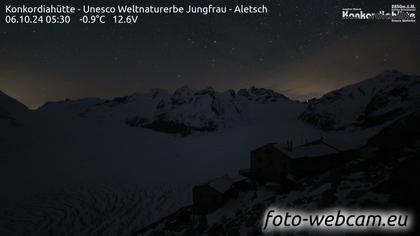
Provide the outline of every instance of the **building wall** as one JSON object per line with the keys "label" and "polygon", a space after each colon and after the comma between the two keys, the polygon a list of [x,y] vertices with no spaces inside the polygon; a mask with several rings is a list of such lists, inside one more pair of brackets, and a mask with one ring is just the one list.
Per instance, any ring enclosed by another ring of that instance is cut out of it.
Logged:
{"label": "building wall", "polygon": [[291,163],[289,158],[280,151],[269,144],[255,150],[251,152],[251,161],[250,165],[252,174],[258,178],[262,180],[269,181],[283,181],[289,172],[291,168]]}
{"label": "building wall", "polygon": [[215,190],[207,185],[201,185],[199,186],[195,186],[193,189],[193,208],[195,213],[198,214],[207,214],[212,212],[222,206],[225,200],[223,194]]}
{"label": "building wall", "polygon": [[347,151],[329,155],[310,157],[305,157],[301,158],[293,159],[292,172],[297,178],[301,178],[320,174],[328,170],[334,169],[334,168],[342,166],[346,162],[351,160],[358,155],[356,151],[352,150],[353,151]]}

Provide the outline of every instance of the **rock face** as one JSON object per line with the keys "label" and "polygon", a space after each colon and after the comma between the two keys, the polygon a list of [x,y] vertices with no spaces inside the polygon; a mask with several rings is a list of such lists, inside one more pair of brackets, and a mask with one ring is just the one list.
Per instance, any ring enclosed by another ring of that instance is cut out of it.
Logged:
{"label": "rock face", "polygon": [[[319,127],[326,131],[348,129],[364,129],[384,124],[420,108],[420,76],[405,75],[397,71],[386,71],[371,79],[330,92],[318,99],[313,99],[306,104],[292,101],[282,94],[268,89],[252,87],[235,91],[216,92],[211,86],[200,90],[194,90],[186,86],[180,88],[171,93],[165,90],[153,89],[144,94],[135,94],[108,100],[92,98],[47,103],[34,113],[41,114],[44,119],[75,119],[73,117],[98,119],[113,119],[119,123],[124,123],[132,127],[142,127],[162,132],[188,135],[194,132],[209,132],[240,125],[247,122],[251,119],[255,122],[265,122],[263,116],[269,117],[274,114],[281,114],[299,112],[299,119]],[[13,114],[28,109],[21,104],[4,94],[0,94],[0,116],[3,122],[13,122],[16,118]]]}
{"label": "rock face", "polygon": [[183,135],[187,135],[195,131],[213,131],[223,127],[229,127],[244,120],[244,108],[251,103],[265,104],[277,102],[279,99],[283,101],[289,101],[286,97],[271,90],[253,88],[247,89],[242,89],[236,94],[232,89],[225,92],[217,92],[211,87],[206,88],[198,91],[194,91],[186,86],[178,89],[169,97],[160,101],[156,107],[155,114],[149,119],[135,119],[145,121],[141,123],[135,122],[140,126],[146,128],[150,128],[158,131],[172,133],[179,133]]}
{"label": "rock face", "polygon": [[217,92],[212,87],[208,87],[201,90],[194,90],[184,86],[174,91],[172,94],[165,90],[157,89],[153,89],[144,94],[134,94],[129,96],[119,97],[110,100],[92,99],[83,99],[74,101],[70,100],[48,103],[39,109],[38,113],[70,116],[76,116],[88,118],[113,119],[125,122],[128,126],[146,128],[168,133],[178,133],[183,135],[187,135],[193,132],[207,132],[214,131],[220,128],[231,127],[243,121],[247,121],[247,114],[255,113],[253,109],[260,106],[279,104],[280,107],[285,103],[291,106],[298,104],[300,108],[303,105],[292,101],[283,95],[270,90],[252,87],[248,89],[241,89],[237,94],[234,90],[230,90],[223,92]]}
{"label": "rock face", "polygon": [[149,122],[144,122],[141,126],[145,128],[149,128],[164,132],[175,133],[179,133],[186,135],[194,131],[214,131],[220,128],[230,127],[239,122],[246,120],[245,108],[257,104],[261,105],[270,103],[283,102],[292,102],[283,95],[270,90],[252,87],[249,89],[242,89],[235,93],[232,89],[225,92],[217,92],[211,87],[206,88],[198,91],[194,91],[185,86],[176,90],[169,98],[161,100],[158,104],[154,115]]}
{"label": "rock face", "polygon": [[282,94],[276,92],[272,90],[261,88],[257,88],[253,86],[251,88],[247,89],[241,89],[238,91],[238,95],[246,98],[251,101],[256,101],[262,103],[277,102],[275,101],[282,100],[289,100],[289,98],[288,98]]}
{"label": "rock face", "polygon": [[39,109],[39,113],[44,113],[48,116],[74,116],[95,118],[114,119],[118,122],[134,127],[142,127],[162,132],[188,135],[194,132],[209,132],[240,125],[247,122],[251,119],[255,122],[265,122],[263,116],[269,117],[275,114],[284,114],[298,112],[298,119],[319,127],[326,131],[349,129],[364,129],[381,125],[399,118],[402,115],[420,109],[420,76],[405,75],[397,71],[386,71],[371,79],[330,92],[318,99],[313,99],[306,104],[292,101],[282,94],[268,89],[252,87],[235,91],[216,92],[211,86],[200,90],[194,90],[186,86],[180,88],[171,93],[165,90],[153,89],[146,93],[114,98],[110,100],[94,99],[86,99],[48,103]]}
{"label": "rock face", "polygon": [[213,131],[220,127],[225,126],[234,121],[239,120],[241,115],[238,102],[235,98],[234,93],[228,92],[218,93],[211,87],[195,92],[186,86],[176,90],[168,99],[162,99],[156,107],[154,114],[149,121],[141,125],[142,127],[149,128],[164,132],[175,133],[180,133],[184,135],[191,133],[193,131]]}
{"label": "rock face", "polygon": [[383,124],[388,121],[394,120],[402,115],[416,110],[420,108],[420,76],[415,76],[405,75],[397,71],[386,71],[371,79],[330,92],[318,99],[314,99],[310,101],[306,110],[300,115],[300,119],[321,127],[325,130],[336,130],[351,127],[365,128]]}

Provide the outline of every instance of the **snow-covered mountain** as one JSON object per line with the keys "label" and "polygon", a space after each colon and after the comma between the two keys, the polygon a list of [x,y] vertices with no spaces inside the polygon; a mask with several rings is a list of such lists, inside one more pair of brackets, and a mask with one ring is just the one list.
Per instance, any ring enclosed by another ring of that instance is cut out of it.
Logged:
{"label": "snow-covered mountain", "polygon": [[240,103],[235,97],[235,92],[231,91],[219,93],[210,87],[196,92],[187,87],[182,87],[174,92],[170,98],[160,100],[153,115],[148,118],[143,118],[144,122],[139,122],[142,118],[135,117],[135,123],[128,121],[133,126],[139,125],[143,127],[165,132],[187,134],[193,131],[213,131],[221,127],[225,127],[241,121],[242,117]]}
{"label": "snow-covered mountain", "polygon": [[325,130],[333,130],[342,129],[350,127],[360,127],[364,128],[379,125],[394,120],[402,115],[416,110],[420,108],[420,77],[413,75],[406,75],[396,71],[386,71],[373,78],[328,93],[318,99],[314,99],[310,101],[305,111],[300,115],[300,119],[321,127]]}
{"label": "snow-covered mountain", "polygon": [[[22,117],[26,121],[16,128],[5,130],[1,127],[0,146],[0,209],[0,234],[13,235],[31,234],[36,235],[54,234],[59,235],[127,235],[191,202],[191,188],[210,179],[227,174],[234,175],[241,169],[248,168],[250,150],[267,143],[291,140],[296,142],[322,137],[335,141],[341,150],[359,148],[366,144],[367,140],[378,133],[384,126],[367,127],[326,132],[319,127],[298,118],[300,114],[305,114],[312,105],[293,101],[274,91],[252,87],[236,91],[218,92],[211,88],[197,90],[184,87],[172,92],[155,88],[147,93],[114,98],[109,100],[92,98],[47,103],[37,110],[11,109],[3,104],[15,103],[9,99],[0,100],[0,106],[15,118]],[[401,76],[401,85],[409,84],[407,102],[396,102],[392,100],[388,103],[410,111],[414,95],[411,87],[416,88],[415,78]],[[364,100],[358,95],[356,100],[348,99],[341,107],[359,107],[361,102],[368,104],[378,93]],[[365,81],[373,84],[368,88],[362,87],[365,92],[376,86],[385,92],[393,90],[380,83]],[[330,111],[340,118],[341,112],[332,106]],[[19,116],[14,110],[27,111],[30,115]],[[191,134],[182,136],[167,133]],[[324,185],[322,181],[313,185]]]}
{"label": "snow-covered mountain", "polygon": [[80,113],[85,110],[90,108],[90,107],[101,103],[105,101],[103,99],[95,98],[86,98],[74,100],[66,99],[62,101],[48,102],[35,111],[39,114],[49,116],[60,119],[66,116],[80,116]]}
{"label": "snow-covered mountain", "polygon": [[0,125],[13,125],[17,123],[19,119],[23,118],[23,116],[29,112],[28,108],[24,105],[15,99],[7,95],[1,91],[0,92]]}
{"label": "snow-covered mountain", "polygon": [[[261,144],[292,137],[319,136],[321,131],[316,127],[296,119],[305,108],[305,104],[291,101],[270,90],[251,88],[236,92],[217,92],[212,89],[196,90],[181,88],[172,93],[156,89],[144,94],[135,94],[110,100],[96,99],[65,100],[60,102],[50,102],[31,113],[31,119],[19,128],[5,133],[7,143],[0,139],[0,184],[2,188],[0,195],[0,216],[0,231],[8,235],[34,234],[43,235],[47,233],[59,235],[130,235],[132,230],[152,222],[191,202],[190,189],[194,185],[223,174],[237,174],[237,170],[247,166],[249,151]],[[193,127],[201,127],[211,121],[219,126],[212,132],[200,132],[192,130],[190,135],[183,136],[157,132],[150,127],[142,128],[143,123],[132,123],[136,117],[147,119],[148,124],[163,118]],[[26,222],[19,221],[26,217]]]}
{"label": "snow-covered mountain", "polygon": [[153,89],[144,94],[134,94],[129,96],[117,97],[111,100],[89,99],[84,99],[73,101],[69,100],[48,103],[41,107],[38,112],[45,115],[53,116],[59,119],[68,119],[68,117],[77,116],[88,119],[107,120],[112,120],[119,123],[123,122],[130,126],[147,128],[168,133],[177,133],[188,135],[195,131],[214,131],[218,129],[232,127],[245,122],[253,122],[252,117],[255,117],[256,110],[268,108],[267,112],[276,107],[281,110],[286,106],[304,107],[302,103],[292,101],[283,95],[268,89],[252,87],[248,89],[242,89],[237,92],[230,90],[223,92],[217,92],[211,87],[200,90],[194,90],[185,86],[175,90],[172,94],[165,90]]}
{"label": "snow-covered mountain", "polygon": [[184,134],[188,134],[194,131],[213,131],[222,128],[231,127],[240,123],[249,121],[248,116],[254,106],[259,106],[270,103],[275,103],[280,106],[284,103],[294,103],[286,97],[271,90],[264,89],[260,89],[253,87],[249,89],[240,89],[237,94],[232,89],[225,92],[217,92],[211,87],[206,88],[195,92],[187,87],[182,87],[174,92],[170,98],[160,100],[152,117],[142,119],[137,117],[136,121],[143,120],[145,121],[139,124],[143,127],[150,128],[165,132],[178,132]]}
{"label": "snow-covered mountain", "polygon": [[232,90],[218,92],[210,87],[200,90],[193,90],[186,86],[180,88],[171,93],[167,90],[153,89],[147,93],[141,94],[136,93],[129,96],[119,97],[109,100],[91,98],[72,101],[49,102],[36,111],[47,119],[52,117],[56,120],[64,120],[75,117],[91,119],[112,121],[125,124],[134,127],[141,127],[168,133],[178,133],[186,135],[199,131],[212,131],[265,120],[275,112],[283,112],[286,107],[292,110],[303,109],[298,118],[321,128],[326,131],[346,129],[350,127],[358,129],[364,129],[380,125],[396,119],[402,115],[420,108],[420,76],[406,75],[396,71],[386,71],[375,77],[328,93],[320,98],[311,100],[306,104],[291,100],[283,95],[271,90],[252,87],[248,89],[241,89],[236,92]]}

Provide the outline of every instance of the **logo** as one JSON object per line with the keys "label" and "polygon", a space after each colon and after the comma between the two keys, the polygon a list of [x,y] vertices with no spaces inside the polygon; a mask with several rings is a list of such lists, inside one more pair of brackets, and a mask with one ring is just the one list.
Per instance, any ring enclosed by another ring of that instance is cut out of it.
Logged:
{"label": "logo", "polygon": [[393,22],[412,23],[416,22],[416,8],[414,4],[403,5],[401,4],[392,4],[390,11],[380,10],[375,12],[369,11],[365,11],[360,8],[342,8],[342,19],[347,20],[387,20]]}

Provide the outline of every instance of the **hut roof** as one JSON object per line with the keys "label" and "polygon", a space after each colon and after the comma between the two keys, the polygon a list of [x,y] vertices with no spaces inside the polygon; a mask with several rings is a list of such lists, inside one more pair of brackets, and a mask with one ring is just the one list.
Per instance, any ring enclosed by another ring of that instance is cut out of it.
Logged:
{"label": "hut roof", "polygon": [[291,158],[311,157],[327,155],[338,153],[340,152],[340,150],[331,145],[327,143],[322,139],[321,139],[311,142],[289,149],[287,148],[283,145],[278,144],[274,144],[273,146],[284,153]]}
{"label": "hut roof", "polygon": [[212,180],[207,183],[209,186],[222,193],[223,193],[230,189],[232,186],[234,182],[228,175],[226,175]]}

